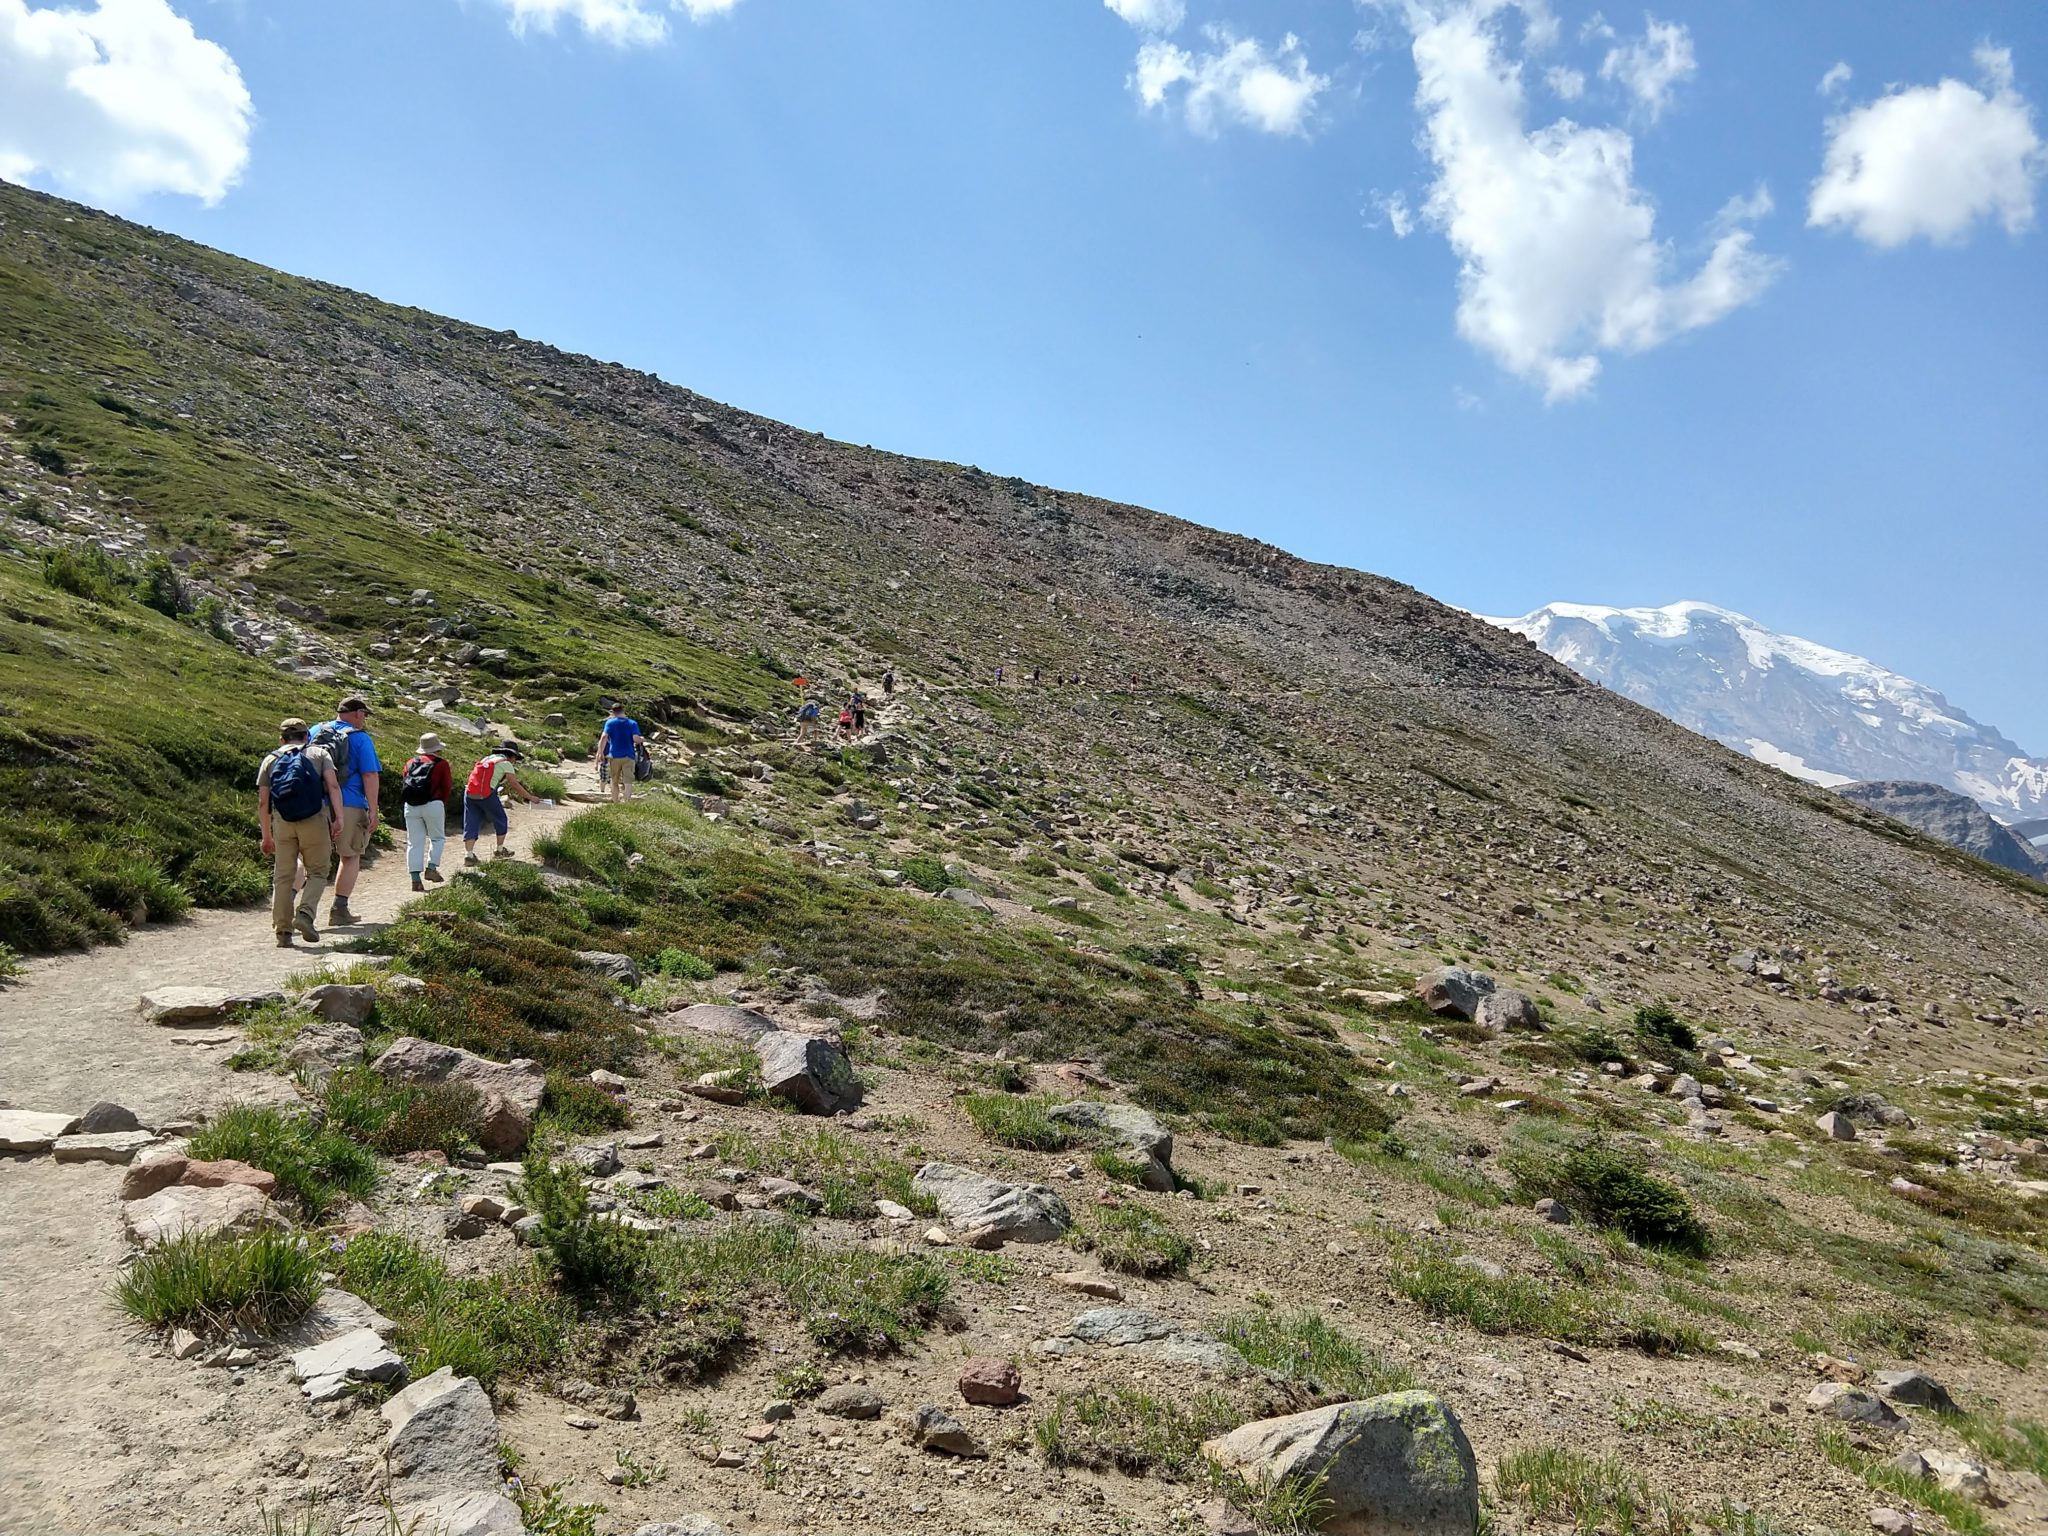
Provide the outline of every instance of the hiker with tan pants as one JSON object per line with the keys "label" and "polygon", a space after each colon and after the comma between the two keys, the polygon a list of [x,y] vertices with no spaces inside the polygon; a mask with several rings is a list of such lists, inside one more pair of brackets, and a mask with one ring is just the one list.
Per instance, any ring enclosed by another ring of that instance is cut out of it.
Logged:
{"label": "hiker with tan pants", "polygon": [[[322,748],[308,744],[308,724],[301,718],[288,718],[280,722],[280,746],[262,760],[257,777],[257,806],[262,852],[273,860],[272,924],[278,947],[292,947],[294,931],[311,943],[320,939],[314,917],[343,826],[342,790],[333,761]],[[294,911],[294,885],[300,863],[304,863],[304,883]]]}

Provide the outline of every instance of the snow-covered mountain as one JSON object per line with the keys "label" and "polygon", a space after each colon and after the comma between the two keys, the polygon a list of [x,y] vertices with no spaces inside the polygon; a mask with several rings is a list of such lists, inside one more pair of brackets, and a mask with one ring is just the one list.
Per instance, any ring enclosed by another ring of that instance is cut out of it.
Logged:
{"label": "snow-covered mountain", "polygon": [[1657,608],[1619,608],[1553,602],[1522,617],[1487,620],[1523,635],[1573,670],[1726,745],[1816,784],[1832,787],[1870,779],[1933,782],[1968,796],[2008,824],[2048,816],[2048,759],[2029,758],[2015,742],[1951,705],[1939,692],[1858,656],[1770,630],[1743,615],[1705,603],[1688,601]]}

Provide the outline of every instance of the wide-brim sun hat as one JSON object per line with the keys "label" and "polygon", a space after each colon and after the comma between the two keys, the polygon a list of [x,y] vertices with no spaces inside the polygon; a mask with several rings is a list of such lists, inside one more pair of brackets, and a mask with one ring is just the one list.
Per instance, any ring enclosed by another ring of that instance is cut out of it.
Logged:
{"label": "wide-brim sun hat", "polygon": [[523,752],[515,742],[502,742],[498,750],[500,755],[509,757],[523,761]]}
{"label": "wide-brim sun hat", "polygon": [[418,741],[418,748],[420,752],[427,754],[441,754],[444,749],[443,743],[437,734],[429,732],[421,735]]}

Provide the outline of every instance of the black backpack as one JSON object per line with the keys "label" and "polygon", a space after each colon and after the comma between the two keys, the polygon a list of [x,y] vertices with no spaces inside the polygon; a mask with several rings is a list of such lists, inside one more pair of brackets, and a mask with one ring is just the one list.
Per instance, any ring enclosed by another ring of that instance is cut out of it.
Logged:
{"label": "black backpack", "polygon": [[269,780],[272,812],[287,823],[295,823],[320,815],[326,800],[324,777],[320,769],[308,756],[304,747],[281,748],[273,762]]}
{"label": "black backpack", "polygon": [[421,753],[408,761],[402,774],[400,786],[402,803],[417,807],[431,803],[437,798],[431,789],[437,760]]}
{"label": "black backpack", "polygon": [[650,752],[643,743],[636,751],[634,775],[636,781],[645,781],[654,777],[657,772],[655,763]]}

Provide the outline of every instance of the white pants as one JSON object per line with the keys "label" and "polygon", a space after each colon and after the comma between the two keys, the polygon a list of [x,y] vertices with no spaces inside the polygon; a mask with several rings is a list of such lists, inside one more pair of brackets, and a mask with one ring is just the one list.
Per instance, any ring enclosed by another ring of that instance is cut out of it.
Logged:
{"label": "white pants", "polygon": [[446,804],[440,801],[432,801],[423,805],[405,805],[404,810],[407,839],[407,867],[410,874],[419,875],[426,866],[438,869],[444,852],[446,840]]}

